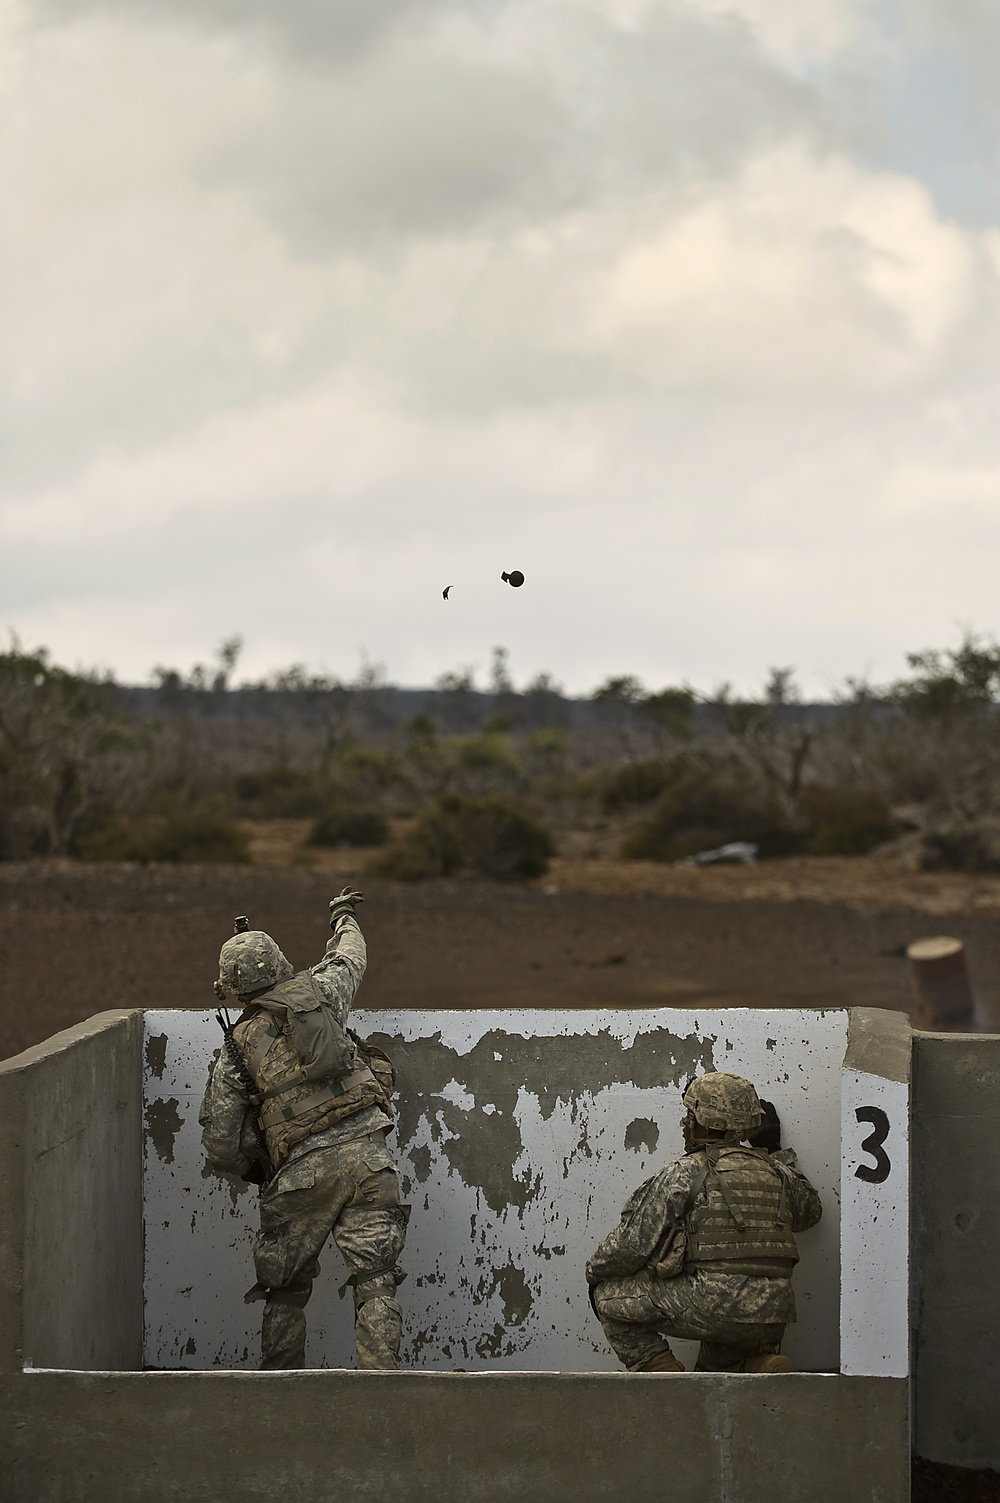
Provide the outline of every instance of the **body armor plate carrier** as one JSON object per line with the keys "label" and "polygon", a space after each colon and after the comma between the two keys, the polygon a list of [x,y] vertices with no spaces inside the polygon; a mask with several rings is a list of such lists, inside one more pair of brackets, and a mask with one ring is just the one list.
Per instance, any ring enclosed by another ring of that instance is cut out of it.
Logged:
{"label": "body armor plate carrier", "polygon": [[725,1146],[698,1150],[696,1156],[705,1170],[706,1203],[690,1211],[686,1223],[687,1245],[684,1269],[707,1268],[724,1273],[788,1278],[798,1257],[795,1239],[789,1226],[783,1174],[764,1152],[741,1146]]}
{"label": "body armor plate carrier", "polygon": [[293,1146],[311,1134],[322,1132],[348,1117],[375,1104],[392,1116],[391,1098],[395,1073],[387,1055],[345,1030],[344,1072],[331,1079],[319,1080],[306,1068],[292,1041],[293,1024],[279,1022],[281,1014],[268,1010],[268,1003],[292,983],[284,983],[250,1005],[236,1025],[233,1036],[256,1083],[260,1099],[255,1104],[274,1168],[280,1168]]}

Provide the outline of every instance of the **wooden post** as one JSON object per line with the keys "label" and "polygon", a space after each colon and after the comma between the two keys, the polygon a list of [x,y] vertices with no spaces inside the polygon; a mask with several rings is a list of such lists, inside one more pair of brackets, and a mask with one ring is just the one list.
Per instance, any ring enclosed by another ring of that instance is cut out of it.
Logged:
{"label": "wooden post", "polygon": [[964,942],[954,937],[938,936],[913,941],[907,948],[910,979],[917,1010],[914,1027],[928,1031],[971,1031],[975,1029],[973,995],[968,972]]}

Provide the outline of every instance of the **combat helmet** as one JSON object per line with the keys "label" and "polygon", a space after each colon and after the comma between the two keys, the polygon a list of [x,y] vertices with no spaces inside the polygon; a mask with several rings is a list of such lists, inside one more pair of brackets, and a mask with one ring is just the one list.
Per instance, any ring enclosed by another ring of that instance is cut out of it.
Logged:
{"label": "combat helmet", "polygon": [[682,1098],[684,1106],[691,1112],[698,1124],[710,1130],[748,1135],[760,1127],[763,1111],[756,1090],[750,1082],[737,1075],[719,1072],[709,1072],[690,1082]]}
{"label": "combat helmet", "polygon": [[276,943],[266,932],[249,930],[235,935],[224,943],[220,952],[217,991],[222,997],[244,996],[262,993],[281,981],[289,979],[294,973],[292,967]]}

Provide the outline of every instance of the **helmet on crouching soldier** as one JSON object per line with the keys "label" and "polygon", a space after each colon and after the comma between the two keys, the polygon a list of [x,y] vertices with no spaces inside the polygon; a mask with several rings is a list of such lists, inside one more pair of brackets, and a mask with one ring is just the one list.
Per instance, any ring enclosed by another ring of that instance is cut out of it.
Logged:
{"label": "helmet on crouching soldier", "polygon": [[221,948],[219,962],[219,978],[215,989],[221,1000],[230,997],[246,998],[263,994],[279,982],[291,978],[294,973],[292,967],[274,940],[265,931],[248,931],[232,936]]}
{"label": "helmet on crouching soldier", "polygon": [[718,1072],[709,1072],[691,1081],[684,1092],[682,1102],[699,1127],[712,1134],[722,1134],[736,1142],[747,1138],[759,1128],[762,1120],[762,1107],[754,1086],[743,1078],[733,1074]]}

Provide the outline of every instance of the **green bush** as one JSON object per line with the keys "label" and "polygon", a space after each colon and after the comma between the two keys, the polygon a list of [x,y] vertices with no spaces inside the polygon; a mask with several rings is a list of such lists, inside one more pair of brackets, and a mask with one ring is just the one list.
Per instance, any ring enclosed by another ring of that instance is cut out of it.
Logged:
{"label": "green bush", "polygon": [[242,774],[235,779],[234,792],[241,803],[249,806],[254,814],[263,818],[302,817],[316,814],[320,800],[313,778],[286,765],[276,765],[259,771]]}
{"label": "green bush", "polygon": [[418,880],[465,870],[503,880],[525,879],[543,874],[555,847],[547,829],[505,800],[496,796],[480,800],[453,793],[442,796],[433,808],[423,814],[405,840],[369,863],[370,873],[405,880]]}
{"label": "green bush", "polygon": [[115,861],[246,864],[249,860],[249,842],[246,833],[233,821],[224,808],[211,800],[185,807],[180,806],[129,821],[119,818],[110,821],[80,840],[78,853],[86,861]]}
{"label": "green bush", "polygon": [[436,742],[438,733],[435,722],[429,715],[422,713],[413,717],[404,728],[409,746],[418,745],[427,745]]}
{"label": "green bush", "polygon": [[384,844],[388,840],[389,830],[385,815],[376,808],[360,806],[352,808],[338,808],[327,812],[314,823],[306,841],[308,846],[333,847],[344,845],[357,846],[375,846]]}
{"label": "green bush", "polygon": [[894,829],[891,811],[884,797],[875,790],[855,787],[841,788],[812,785],[803,790],[798,802],[798,813],[809,830],[808,853],[818,855],[862,855],[892,838]]}
{"label": "green bush", "polygon": [[569,757],[572,747],[566,732],[559,726],[545,726],[535,731],[530,735],[528,744],[531,755],[544,762],[555,762],[560,765]]}
{"label": "green bush", "polygon": [[690,740],[693,734],[695,699],[693,691],[683,688],[668,688],[646,698],[639,706],[640,714],[679,740]]}
{"label": "green bush", "polygon": [[669,780],[647,816],[633,826],[619,850],[623,858],[672,861],[731,842],[744,841],[757,843],[762,856],[789,855],[803,849],[805,837],[791,825],[777,800],[738,762],[713,768],[681,755],[669,767]]}
{"label": "green bush", "polygon": [[601,791],[601,805],[606,812],[619,813],[640,806],[652,803],[661,793],[671,780],[671,764],[660,759],[648,759],[626,763],[613,770],[607,777]]}
{"label": "green bush", "polygon": [[358,790],[365,789],[380,792],[393,788],[403,777],[402,765],[398,753],[365,746],[350,746],[343,749],[329,764],[329,774],[333,782]]}
{"label": "green bush", "polygon": [[506,734],[498,731],[490,731],[485,733],[456,741],[454,747],[457,763],[461,769],[474,773],[490,773],[516,780],[520,778],[522,773],[521,764]]}

